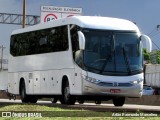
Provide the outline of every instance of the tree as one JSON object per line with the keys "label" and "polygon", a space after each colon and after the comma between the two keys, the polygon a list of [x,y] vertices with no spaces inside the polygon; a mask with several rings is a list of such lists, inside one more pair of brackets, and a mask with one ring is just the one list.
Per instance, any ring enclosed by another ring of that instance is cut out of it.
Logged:
{"label": "tree", "polygon": [[157,59],[159,65],[160,63],[160,51],[157,51]]}
{"label": "tree", "polygon": [[143,52],[144,60],[150,62],[151,60],[150,53],[148,52],[147,51],[144,47],[143,50]]}

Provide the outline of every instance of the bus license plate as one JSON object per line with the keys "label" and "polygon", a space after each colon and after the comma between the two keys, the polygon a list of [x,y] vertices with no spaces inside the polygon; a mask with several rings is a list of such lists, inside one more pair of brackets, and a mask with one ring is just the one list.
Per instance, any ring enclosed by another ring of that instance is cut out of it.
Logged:
{"label": "bus license plate", "polygon": [[122,91],[119,89],[110,89],[110,93],[120,93]]}

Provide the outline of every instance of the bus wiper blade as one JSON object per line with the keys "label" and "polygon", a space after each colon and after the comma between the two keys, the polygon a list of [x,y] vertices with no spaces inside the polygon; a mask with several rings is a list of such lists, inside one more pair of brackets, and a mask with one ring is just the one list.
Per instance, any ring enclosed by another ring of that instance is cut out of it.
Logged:
{"label": "bus wiper blade", "polygon": [[103,65],[100,71],[100,73],[104,73],[103,72],[107,64],[112,57],[112,54],[109,54],[106,59],[106,60]]}
{"label": "bus wiper blade", "polygon": [[100,74],[103,73],[104,70],[110,59],[112,59],[113,55],[114,53],[115,55],[115,43],[114,34],[112,32],[112,39],[111,52],[106,58],[106,61],[104,63],[100,72]]}
{"label": "bus wiper blade", "polygon": [[124,47],[122,48],[123,50],[123,54],[125,62],[127,67],[128,72],[129,76],[131,74],[131,70],[129,61],[128,56]]}

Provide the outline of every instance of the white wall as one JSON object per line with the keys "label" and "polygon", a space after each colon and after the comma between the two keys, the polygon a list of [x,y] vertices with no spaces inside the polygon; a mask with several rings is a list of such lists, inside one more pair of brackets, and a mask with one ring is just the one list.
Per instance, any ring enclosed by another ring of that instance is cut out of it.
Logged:
{"label": "white wall", "polygon": [[145,80],[146,84],[151,86],[155,88],[160,88],[160,65],[158,64],[148,64],[146,67],[145,76]]}
{"label": "white wall", "polygon": [[6,90],[7,89],[8,77],[8,70],[2,70],[4,71],[0,71],[0,90]]}

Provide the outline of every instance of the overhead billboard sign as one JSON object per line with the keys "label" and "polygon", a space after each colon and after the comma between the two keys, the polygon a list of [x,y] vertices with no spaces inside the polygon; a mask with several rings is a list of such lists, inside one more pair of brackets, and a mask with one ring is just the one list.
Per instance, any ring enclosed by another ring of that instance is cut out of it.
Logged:
{"label": "overhead billboard sign", "polygon": [[41,6],[41,23],[46,22],[52,21],[60,18],[68,17],[76,15],[82,15],[82,8],[78,8],[64,7],[50,6]]}

